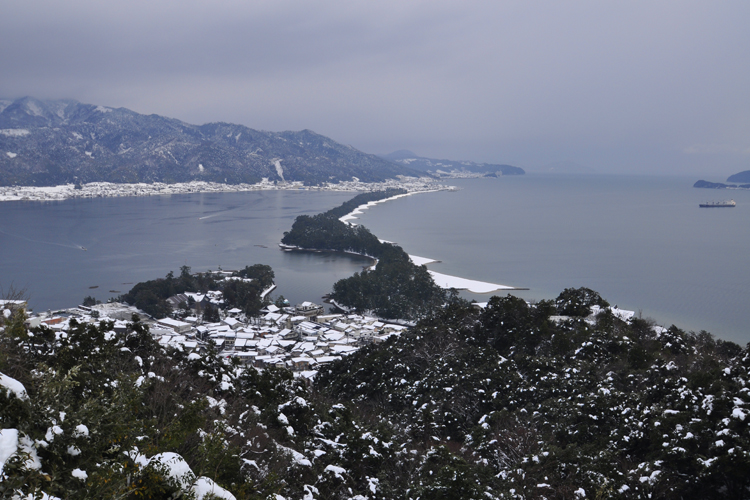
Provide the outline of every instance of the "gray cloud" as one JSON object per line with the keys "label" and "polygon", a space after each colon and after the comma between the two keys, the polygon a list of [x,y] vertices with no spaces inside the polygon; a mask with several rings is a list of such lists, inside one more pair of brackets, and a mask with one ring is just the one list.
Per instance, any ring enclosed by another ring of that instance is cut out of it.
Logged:
{"label": "gray cloud", "polygon": [[511,163],[533,170],[563,159],[608,172],[729,174],[747,168],[750,131],[750,61],[749,5],[745,2],[531,2],[363,1],[145,2],[78,2],[4,2],[0,25],[0,93],[7,97],[30,95],[45,98],[70,97],[83,101],[172,116],[193,123],[229,121],[269,130],[310,128],[371,153],[407,148],[426,156]]}

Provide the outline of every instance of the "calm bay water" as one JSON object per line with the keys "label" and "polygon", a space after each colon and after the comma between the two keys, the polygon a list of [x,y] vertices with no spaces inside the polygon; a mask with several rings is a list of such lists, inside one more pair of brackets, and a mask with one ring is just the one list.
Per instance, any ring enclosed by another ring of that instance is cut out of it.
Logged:
{"label": "calm bay water", "polygon": [[297,215],[319,213],[342,203],[352,197],[351,193],[288,191],[259,191],[261,192],[196,194],[150,197],[106,198],[52,202],[0,202],[0,285],[6,290],[11,286],[27,289],[32,309],[39,310],[73,307],[89,294],[103,301],[128,291],[133,283],[163,277],[172,269],[178,275],[180,266],[188,265],[195,271],[234,269],[258,263],[270,265],[274,270],[278,287],[271,295],[283,295],[293,303],[309,300],[318,301],[323,294],[330,292],[333,283],[358,271],[371,262],[367,259],[345,255],[282,252],[277,248],[284,231],[288,231]]}
{"label": "calm bay water", "polygon": [[[513,293],[529,300],[553,299],[566,287],[587,286],[622,308],[634,310],[667,326],[673,323],[686,330],[707,330],[718,336],[744,344],[750,340],[747,322],[750,303],[750,267],[745,261],[750,252],[750,191],[716,191],[691,188],[694,178],[526,175],[521,177],[455,180],[461,191],[420,194],[382,204],[366,212],[359,220],[379,237],[399,243],[409,253],[443,261],[429,266],[437,272],[530,289]],[[270,264],[276,273],[277,291],[293,302],[321,299],[335,281],[359,271],[369,260],[345,255],[282,252],[276,246],[297,215],[320,213],[353,197],[351,193],[288,191],[246,192],[43,202],[0,202],[0,286],[27,288],[34,310],[75,306],[88,294],[103,300],[127,291],[136,282],[159,277],[186,264],[195,270],[234,269],[257,263]],[[733,209],[699,209],[698,202],[732,197],[739,203]],[[490,296],[465,294],[484,302]]]}
{"label": "calm bay water", "polygon": [[[462,190],[411,196],[380,205],[361,216],[359,221],[381,238],[399,243],[409,253],[443,261],[429,266],[431,270],[472,279],[531,289],[513,293],[531,300],[554,299],[564,288],[586,286],[597,291],[614,306],[637,311],[665,326],[673,324],[687,330],[707,330],[719,337],[745,344],[750,341],[748,322],[750,300],[750,191],[719,191],[691,188],[694,179],[673,177],[527,175],[494,179],[469,179],[452,181]],[[738,207],[727,209],[700,209],[699,202],[734,197]],[[466,294],[484,302],[489,296]]]}

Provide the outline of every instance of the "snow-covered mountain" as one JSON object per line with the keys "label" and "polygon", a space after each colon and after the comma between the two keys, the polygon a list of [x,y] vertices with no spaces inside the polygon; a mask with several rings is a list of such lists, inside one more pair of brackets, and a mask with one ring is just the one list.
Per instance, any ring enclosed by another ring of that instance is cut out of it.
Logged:
{"label": "snow-covered mountain", "polygon": [[366,182],[375,182],[401,175],[412,176],[423,175],[415,170],[360,151],[309,130],[277,132],[258,131],[241,125],[225,123],[211,123],[198,126],[158,115],[143,115],[124,108],[112,108],[69,100],[48,101],[25,97],[17,100],[0,100],[0,185],[51,185],[74,182],[185,182],[196,180],[230,183],[253,183],[265,178],[272,180],[303,181],[309,184],[350,180],[354,177]]}
{"label": "snow-covered mountain", "polygon": [[433,159],[419,156],[408,150],[400,150],[389,154],[381,155],[382,158],[401,164],[420,171],[432,173],[462,173],[506,175],[523,175],[525,172],[522,168],[503,164],[496,164],[478,163],[471,161],[462,161]]}

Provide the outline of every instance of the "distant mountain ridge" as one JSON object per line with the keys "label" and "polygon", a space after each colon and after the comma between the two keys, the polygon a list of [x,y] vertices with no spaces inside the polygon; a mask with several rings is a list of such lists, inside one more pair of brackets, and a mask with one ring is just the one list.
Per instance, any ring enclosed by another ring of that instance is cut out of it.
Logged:
{"label": "distant mountain ridge", "polygon": [[199,180],[233,184],[259,182],[263,177],[275,181],[300,181],[309,184],[350,180],[355,177],[364,182],[376,182],[402,175],[416,177],[425,175],[416,169],[367,154],[309,130],[277,132],[258,131],[245,126],[227,123],[191,124],[154,114],[143,115],[124,108],[112,108],[64,100],[48,101],[26,97],[14,100],[0,100],[0,185],[53,185],[76,182],[82,183],[104,181],[125,183],[144,182],[172,183]]}
{"label": "distant mountain ridge", "polygon": [[750,183],[750,170],[746,170],[730,176],[727,180],[728,182]]}
{"label": "distant mountain ridge", "polygon": [[526,173],[522,168],[503,164],[496,164],[478,163],[470,161],[438,160],[419,156],[408,150],[399,150],[380,157],[409,167],[418,170],[431,173],[460,171],[481,174],[522,175]]}
{"label": "distant mountain ridge", "polygon": [[728,177],[726,182],[731,183],[746,183],[744,184],[734,184],[718,183],[701,180],[697,181],[692,187],[698,188],[721,189],[735,188],[742,189],[750,189],[750,170],[746,170],[732,175]]}

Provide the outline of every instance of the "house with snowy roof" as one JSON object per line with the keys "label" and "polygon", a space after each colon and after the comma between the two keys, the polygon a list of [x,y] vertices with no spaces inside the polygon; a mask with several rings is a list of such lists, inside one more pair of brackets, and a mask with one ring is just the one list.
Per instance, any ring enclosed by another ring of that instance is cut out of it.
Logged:
{"label": "house with snowy roof", "polygon": [[301,316],[305,316],[314,320],[319,315],[325,312],[324,307],[308,301],[305,301],[295,307],[296,314]]}
{"label": "house with snowy roof", "polygon": [[190,331],[193,326],[189,323],[188,323],[170,318],[162,318],[164,319],[157,320],[157,324],[167,328],[171,328],[173,330],[178,333],[186,333]]}

